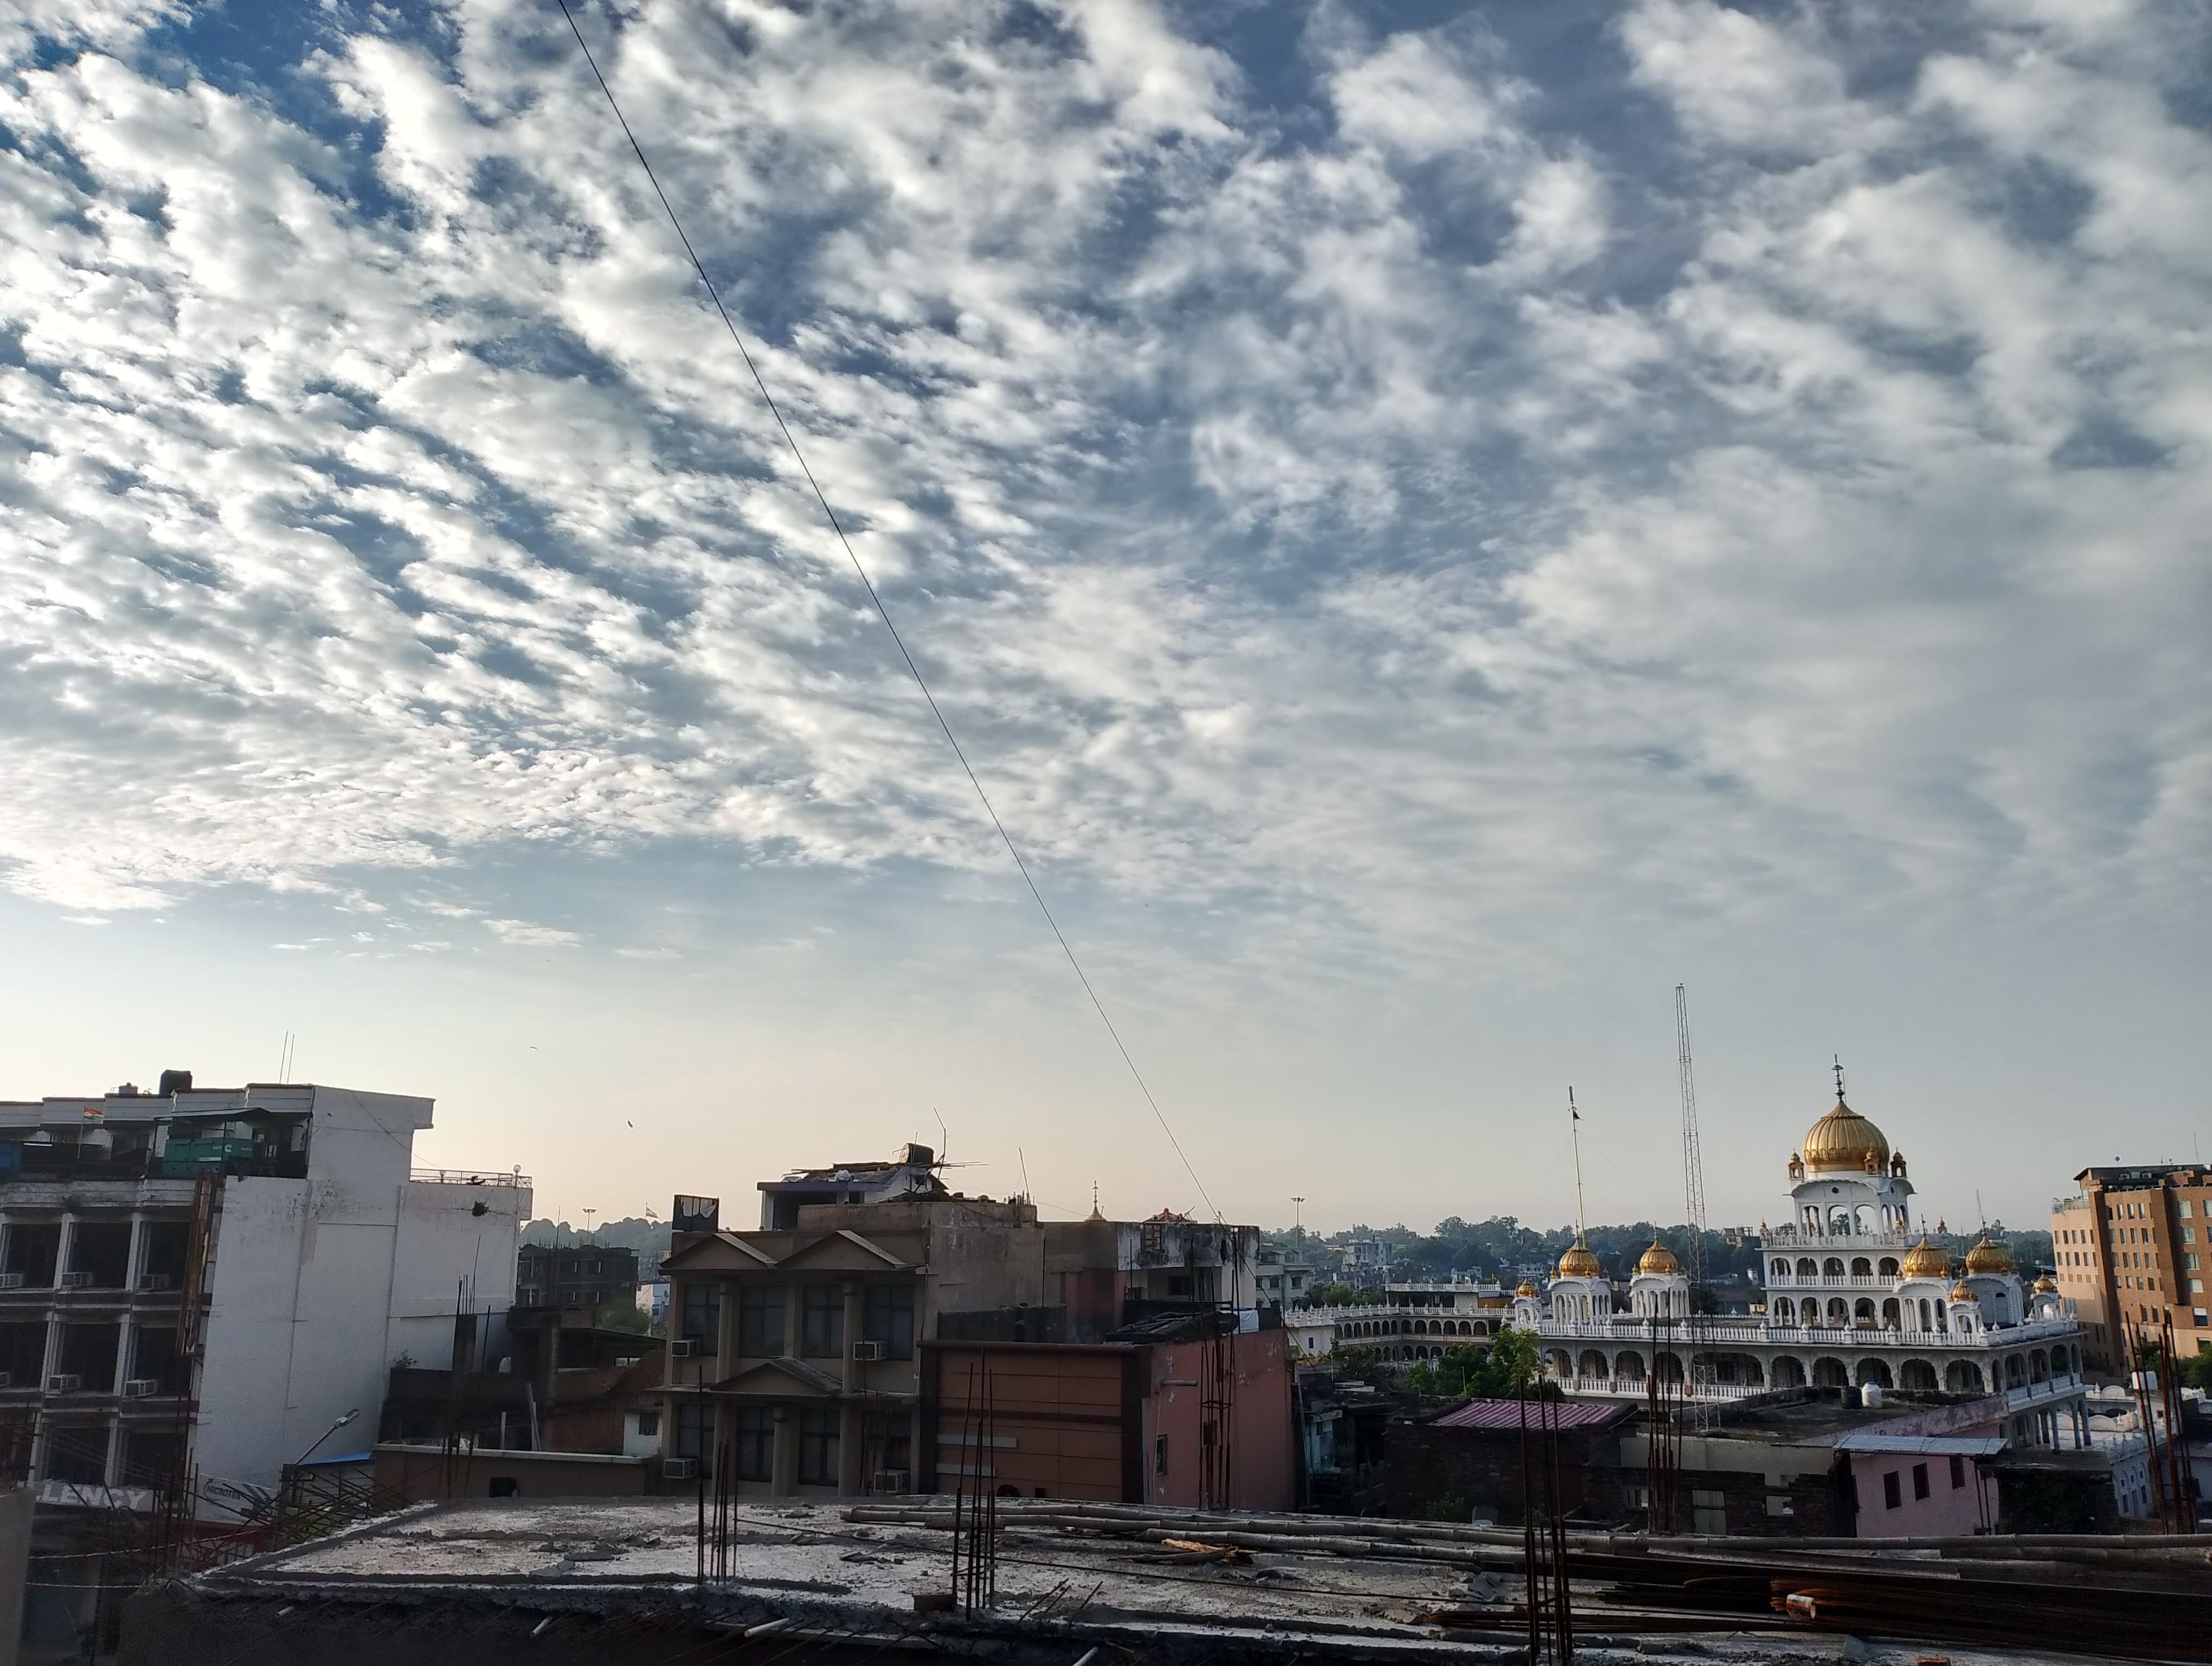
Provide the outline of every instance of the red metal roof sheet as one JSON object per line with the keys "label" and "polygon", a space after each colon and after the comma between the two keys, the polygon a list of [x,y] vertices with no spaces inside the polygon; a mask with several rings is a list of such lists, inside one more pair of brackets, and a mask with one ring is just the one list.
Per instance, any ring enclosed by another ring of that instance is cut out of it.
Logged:
{"label": "red metal roof sheet", "polygon": [[[1527,1426],[1576,1429],[1601,1426],[1633,1414],[1633,1406],[1565,1401],[1546,1408],[1532,1402],[1526,1403]],[[1522,1426],[1523,1403],[1517,1400],[1476,1400],[1432,1420],[1431,1426],[1492,1430],[1519,1430]]]}

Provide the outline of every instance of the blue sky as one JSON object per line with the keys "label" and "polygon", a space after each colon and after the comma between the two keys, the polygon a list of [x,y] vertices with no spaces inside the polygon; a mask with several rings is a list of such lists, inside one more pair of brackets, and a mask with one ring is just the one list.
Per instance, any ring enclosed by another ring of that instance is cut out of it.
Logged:
{"label": "blue sky", "polygon": [[[1677,1212],[1671,986],[1692,987],[1716,1217],[1760,1219],[1838,1050],[1939,1213],[2029,1218],[2087,1162],[2189,1156],[2197,1136],[2212,748],[2206,536],[2212,99],[2201,11],[2163,4],[1441,7],[655,3],[579,17],[822,480],[1218,1204],[1239,1218],[1324,1223],[1571,1213],[1559,1104],[1571,1081],[1587,1106],[1594,1213]],[[9,1095],[83,1091],[179,1063],[219,1079],[269,1076],[289,1030],[307,1076],[438,1095],[441,1160],[531,1170],[547,1207],[618,1212],[949,1128],[974,1189],[1137,1212],[1199,1201],[1022,889],[729,347],[551,4],[189,8],[96,3],[20,7],[0,27],[0,851]]]}

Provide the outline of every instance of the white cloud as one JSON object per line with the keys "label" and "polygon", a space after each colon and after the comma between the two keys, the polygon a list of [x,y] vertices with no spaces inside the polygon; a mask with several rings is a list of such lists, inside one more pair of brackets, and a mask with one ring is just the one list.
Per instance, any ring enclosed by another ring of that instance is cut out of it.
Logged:
{"label": "white cloud", "polygon": [[504,943],[516,946],[536,947],[556,947],[574,946],[581,941],[580,935],[574,932],[520,920],[494,918],[483,921],[485,927]]}
{"label": "white cloud", "polygon": [[[654,7],[593,40],[829,489],[1018,837],[1050,868],[1435,940],[1548,902],[1723,910],[1984,888],[2051,900],[2171,894],[2208,827],[2200,462],[2212,411],[2193,316],[2207,276],[2206,144],[2142,83],[2135,21],[1966,23],[1910,78],[1864,89],[1815,21],[1648,0],[1619,25],[1632,80],[1664,106],[1664,131],[1568,131],[1507,41],[1461,28],[1308,43],[1316,100],[1295,121],[1269,109],[1231,62],[1137,5],[1066,9],[1050,42],[927,6],[873,17]],[[124,24],[0,90],[0,319],[22,362],[0,362],[0,655],[9,666],[0,846],[15,889],[77,909],[149,909],[211,883],[325,891],[363,910],[400,903],[531,947],[582,941],[477,901],[483,851],[620,852],[704,837],[775,860],[995,869],[1002,859],[569,47],[539,14],[458,7],[452,37],[329,36],[305,64],[358,126],[307,130],[267,100],[138,64]]]}

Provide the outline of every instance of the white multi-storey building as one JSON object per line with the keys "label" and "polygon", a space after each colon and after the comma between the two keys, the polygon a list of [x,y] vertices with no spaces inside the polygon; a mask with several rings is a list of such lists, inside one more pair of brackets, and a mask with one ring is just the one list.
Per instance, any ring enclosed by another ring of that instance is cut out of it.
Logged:
{"label": "white multi-storey building", "polygon": [[1663,1244],[1648,1249],[1624,1291],[1606,1275],[1596,1256],[1579,1243],[1565,1253],[1547,1289],[1524,1280],[1515,1295],[1512,1322],[1542,1339],[1548,1374],[1575,1393],[1642,1394],[1651,1371],[1682,1379],[1693,1393],[1725,1397],[1805,1385],[2004,1396],[2007,1432],[2027,1444],[2086,1444],[2081,1328],[2047,1277],[2030,1286],[2016,1273],[2006,1251],[1985,1235],[1967,1248],[1960,1265],[1914,1221],[1906,1162],[1873,1123],[1845,1104],[1839,1076],[1836,1105],[1814,1123],[1789,1162],[1792,1221],[1765,1238],[1765,1315],[1750,1319],[1690,1318],[1688,1281]]}
{"label": "white multi-storey building", "polygon": [[146,1511],[191,1485],[193,1514],[219,1520],[276,1487],[288,1463],[362,1447],[372,1437],[392,1365],[455,1365],[514,1301],[518,1237],[532,1195],[521,1175],[415,1170],[412,1138],[432,1122],[431,1099],[296,1084],[196,1090],[187,1072],[166,1072],[157,1094],[127,1086],[105,1095],[0,1104],[0,1459],[38,1485],[43,1504]]}

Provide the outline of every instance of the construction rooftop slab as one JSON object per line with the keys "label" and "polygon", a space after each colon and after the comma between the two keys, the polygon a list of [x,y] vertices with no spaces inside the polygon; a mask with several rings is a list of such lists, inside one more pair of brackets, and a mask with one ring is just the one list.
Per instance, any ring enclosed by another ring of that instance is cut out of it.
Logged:
{"label": "construction rooftop slab", "polygon": [[[418,1506],[339,1535],[202,1574],[136,1600],[121,1659],[126,1666],[189,1666],[256,1657],[257,1639],[285,1638],[285,1658],[410,1663],[560,1659],[566,1649],[607,1666],[668,1658],[676,1636],[707,1634],[736,1649],[775,1639],[816,1660],[921,1651],[1060,1666],[1305,1659],[1454,1663],[1525,1659],[1526,1635],[1509,1618],[1522,1590],[1518,1541],[1443,1526],[1308,1517],[1247,1517],[1164,1524],[1135,1508],[1006,1500],[998,1521],[995,1599],[969,1612],[945,1607],[953,1590],[951,1499],[902,1499],[890,1509],[654,1498],[560,1501],[491,1500]],[[1608,1607],[1599,1583],[1577,1577],[1578,1662],[1909,1663],[1938,1653],[1959,1666],[2091,1658],[2002,1648],[1860,1640],[1772,1615],[1737,1616]]]}

